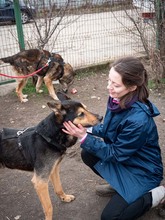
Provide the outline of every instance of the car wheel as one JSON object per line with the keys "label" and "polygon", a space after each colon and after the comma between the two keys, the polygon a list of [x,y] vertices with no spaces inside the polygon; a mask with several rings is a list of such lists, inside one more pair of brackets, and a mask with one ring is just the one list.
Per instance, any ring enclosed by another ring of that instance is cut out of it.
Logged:
{"label": "car wheel", "polygon": [[21,19],[23,24],[27,23],[30,19],[28,14],[27,13],[22,11],[21,14]]}

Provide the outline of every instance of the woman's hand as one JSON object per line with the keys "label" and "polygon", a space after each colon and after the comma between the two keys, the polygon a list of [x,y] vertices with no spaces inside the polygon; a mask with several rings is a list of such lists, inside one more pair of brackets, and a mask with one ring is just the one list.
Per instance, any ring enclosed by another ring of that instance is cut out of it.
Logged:
{"label": "woman's hand", "polygon": [[87,128],[85,128],[80,124],[79,124],[76,126],[70,121],[66,122],[63,123],[63,124],[65,128],[66,129],[62,129],[62,131],[66,133],[76,137],[80,139],[81,139],[87,134],[86,129]]}

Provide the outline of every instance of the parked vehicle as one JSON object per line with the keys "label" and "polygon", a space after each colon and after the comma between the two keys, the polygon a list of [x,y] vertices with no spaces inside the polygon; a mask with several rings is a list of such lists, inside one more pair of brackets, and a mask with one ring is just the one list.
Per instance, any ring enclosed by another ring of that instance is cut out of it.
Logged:
{"label": "parked vehicle", "polygon": [[[154,1],[152,0],[133,0],[133,6],[141,10],[141,15],[145,22],[146,21],[151,19],[155,19],[155,7],[157,7],[157,13],[160,13],[158,12],[159,8],[159,4],[155,4],[154,6]],[[161,8],[162,6],[161,10],[165,12],[165,0],[164,0],[162,5]]]}
{"label": "parked vehicle", "polygon": [[[14,4],[12,0],[1,0],[0,3],[0,22],[4,22],[7,21],[15,22],[14,8]],[[21,12],[21,19],[23,24],[27,23],[28,22],[36,16],[36,11],[34,7],[24,3],[24,1],[19,1],[20,8]]]}

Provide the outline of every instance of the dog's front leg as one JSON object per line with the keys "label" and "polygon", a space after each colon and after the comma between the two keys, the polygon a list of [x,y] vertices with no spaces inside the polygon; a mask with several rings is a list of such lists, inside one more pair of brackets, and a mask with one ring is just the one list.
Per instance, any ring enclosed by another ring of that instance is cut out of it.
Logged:
{"label": "dog's front leg", "polygon": [[53,86],[52,79],[48,76],[50,75],[46,75],[44,78],[44,81],[47,88],[49,92],[49,95],[55,100],[59,100],[55,92],[55,90]]}
{"label": "dog's front leg", "polygon": [[75,198],[76,197],[72,195],[68,195],[64,193],[61,183],[59,172],[60,166],[59,166],[62,159],[61,157],[55,164],[55,166],[54,166],[50,176],[50,178],[52,182],[54,189],[55,192],[62,201],[66,202],[70,202],[74,200]]}
{"label": "dog's front leg", "polygon": [[53,209],[49,194],[48,187],[48,182],[46,182],[34,173],[34,175],[32,179],[33,180],[31,180],[34,185],[34,187],[37,193],[43,208],[45,215],[45,220],[52,220],[53,213]]}
{"label": "dog's front leg", "polygon": [[22,79],[18,79],[17,81],[18,83],[16,89],[17,96],[18,96],[21,102],[27,102],[28,101],[27,97],[28,95],[22,93],[22,91],[26,84],[28,79],[24,79],[26,78]]}

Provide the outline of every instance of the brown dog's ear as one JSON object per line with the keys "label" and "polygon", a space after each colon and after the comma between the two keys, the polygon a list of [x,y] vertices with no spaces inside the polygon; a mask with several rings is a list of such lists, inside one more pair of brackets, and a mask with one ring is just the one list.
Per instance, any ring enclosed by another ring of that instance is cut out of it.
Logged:
{"label": "brown dog's ear", "polygon": [[52,102],[48,102],[47,104],[50,109],[55,112],[56,115],[60,113],[61,109],[61,102],[57,100],[57,101]]}
{"label": "brown dog's ear", "polygon": [[59,91],[57,93],[57,97],[58,97],[60,101],[62,101],[72,99],[66,95],[66,94]]}

